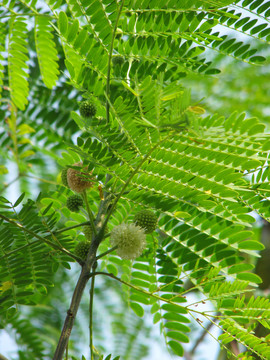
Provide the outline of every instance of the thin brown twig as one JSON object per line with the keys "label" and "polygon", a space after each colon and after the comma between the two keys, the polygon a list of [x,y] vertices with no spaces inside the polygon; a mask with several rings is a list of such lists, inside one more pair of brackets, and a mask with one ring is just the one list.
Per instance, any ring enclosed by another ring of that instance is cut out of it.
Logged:
{"label": "thin brown twig", "polygon": [[0,360],[8,360],[4,355],[0,354]]}
{"label": "thin brown twig", "polygon": [[101,241],[98,234],[98,236],[94,238],[91,244],[89,252],[86,260],[83,266],[78,280],[74,291],[69,309],[68,309],[66,317],[58,343],[53,359],[54,360],[61,360],[62,358],[69,340],[74,323],[81,300],[83,293],[89,278],[90,271],[93,265],[96,261],[96,252]]}
{"label": "thin brown twig", "polygon": [[214,319],[212,323],[212,321],[208,323],[201,335],[199,336],[189,353],[192,355],[196,352],[195,351],[200,344],[204,339],[205,337],[208,333],[211,328],[214,324],[214,321],[217,319]]}
{"label": "thin brown twig", "polygon": [[117,246],[114,246],[114,247],[110,249],[105,252],[102,253],[96,257],[96,261],[97,260],[110,253],[116,250],[117,248]]}
{"label": "thin brown twig", "polygon": [[91,285],[90,292],[89,311],[89,337],[90,355],[90,360],[94,360],[94,356],[93,337],[93,307],[94,295],[95,277],[95,272],[97,264],[96,262],[93,264],[92,271]]}
{"label": "thin brown twig", "polygon": [[94,235],[97,235],[97,232],[96,227],[94,222],[94,218],[91,210],[89,206],[86,190],[84,190],[82,194],[86,208],[88,216],[92,229],[92,230],[94,233]]}
{"label": "thin brown twig", "polygon": [[111,62],[113,50],[115,35],[116,35],[117,27],[119,20],[124,4],[125,0],[122,0],[121,4],[119,8],[115,24],[113,31],[111,45],[109,53],[108,64],[107,76],[106,89],[107,100],[106,103],[106,120],[108,124],[110,117],[110,107],[108,99],[109,98],[110,88],[110,80],[111,66]]}
{"label": "thin brown twig", "polygon": [[1,188],[0,193],[4,192],[7,188],[17,181],[22,175],[20,174],[17,176],[12,180],[8,183],[7,184],[3,184],[5,185]]}
{"label": "thin brown twig", "polygon": [[91,225],[90,221],[86,221],[84,222],[83,222],[79,224],[63,228],[52,232],[55,235],[69,230],[79,227],[86,225]]}

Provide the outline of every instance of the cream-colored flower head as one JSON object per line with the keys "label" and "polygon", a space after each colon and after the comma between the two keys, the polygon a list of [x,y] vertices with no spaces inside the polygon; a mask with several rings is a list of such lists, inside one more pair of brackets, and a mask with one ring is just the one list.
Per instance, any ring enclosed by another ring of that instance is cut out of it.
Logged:
{"label": "cream-colored flower head", "polygon": [[[78,170],[71,168],[69,168],[67,172],[67,179],[68,185],[70,188],[72,190],[76,192],[80,193],[86,189],[92,187],[93,185],[93,183],[82,176],[83,175],[89,175],[88,173],[82,172]],[[72,166],[82,167],[82,163],[77,163]]]}
{"label": "cream-colored flower head", "polygon": [[110,238],[113,246],[118,246],[117,251],[117,255],[124,259],[134,259],[140,256],[145,248],[146,244],[145,240],[146,236],[143,229],[139,227],[132,223],[128,224],[122,223],[112,229]]}

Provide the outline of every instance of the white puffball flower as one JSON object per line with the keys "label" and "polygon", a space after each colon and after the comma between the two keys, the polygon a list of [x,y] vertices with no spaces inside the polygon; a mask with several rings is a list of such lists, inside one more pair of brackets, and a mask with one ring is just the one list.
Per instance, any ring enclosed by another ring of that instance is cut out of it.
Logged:
{"label": "white puffball flower", "polygon": [[144,230],[140,227],[132,223],[130,224],[123,223],[114,227],[111,232],[110,238],[113,246],[118,246],[117,251],[117,255],[123,259],[127,259],[131,260],[136,258],[140,256],[145,248],[146,244],[145,240],[146,236]]}

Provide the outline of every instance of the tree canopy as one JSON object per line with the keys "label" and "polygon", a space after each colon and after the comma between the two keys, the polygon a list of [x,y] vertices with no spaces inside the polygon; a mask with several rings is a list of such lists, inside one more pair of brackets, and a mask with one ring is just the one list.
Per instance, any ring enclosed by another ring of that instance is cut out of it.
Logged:
{"label": "tree canopy", "polygon": [[160,335],[169,352],[177,358],[200,358],[200,345],[206,335],[218,328],[216,339],[220,346],[219,359],[270,359],[270,310],[267,259],[262,271],[258,272],[258,257],[270,249],[270,243],[261,238],[263,226],[267,227],[270,216],[269,185],[269,79],[270,1],[256,0],[233,1],[159,0],[0,0],[0,7],[0,132],[1,176],[0,217],[0,326],[16,339],[19,348],[10,353],[11,359],[86,359],[96,360],[145,359],[149,353],[153,338],[149,320],[160,329]]}

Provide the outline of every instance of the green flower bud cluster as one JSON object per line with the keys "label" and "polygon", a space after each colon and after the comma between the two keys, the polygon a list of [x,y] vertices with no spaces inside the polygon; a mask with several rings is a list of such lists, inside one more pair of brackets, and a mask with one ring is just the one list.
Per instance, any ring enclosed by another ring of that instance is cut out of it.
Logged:
{"label": "green flower bud cluster", "polygon": [[90,118],[95,116],[96,112],[96,106],[91,102],[87,100],[82,102],[81,101],[79,108],[80,113],[83,118]]}
{"label": "green flower bud cluster", "polygon": [[81,241],[75,246],[74,250],[74,254],[79,257],[83,260],[85,261],[87,257],[88,252],[90,248],[91,243],[88,241]]}
{"label": "green flower bud cluster", "polygon": [[115,56],[113,56],[112,61],[113,65],[115,66],[119,66],[123,65],[123,64],[125,61],[123,56],[117,55]]}
{"label": "green flower bud cluster", "polygon": [[157,226],[157,218],[156,214],[149,210],[145,209],[144,209],[140,211],[135,215],[134,220],[135,225],[136,225],[142,228],[146,234],[152,233],[156,228]]}
{"label": "green flower bud cluster", "polygon": [[83,199],[78,195],[72,195],[67,198],[67,200],[66,205],[69,210],[73,212],[79,212],[81,206],[83,206]]}

